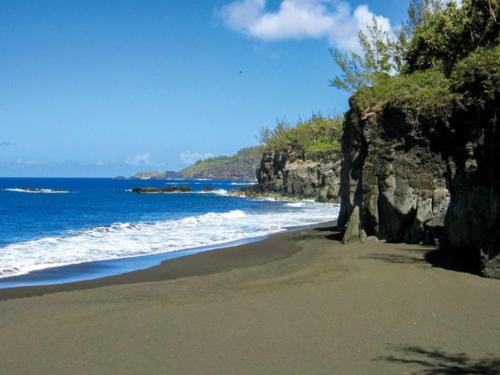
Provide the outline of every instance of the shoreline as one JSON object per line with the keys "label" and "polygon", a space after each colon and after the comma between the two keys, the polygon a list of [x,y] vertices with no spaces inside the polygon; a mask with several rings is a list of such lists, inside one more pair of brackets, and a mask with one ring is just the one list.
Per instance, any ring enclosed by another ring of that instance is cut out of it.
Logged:
{"label": "shoreline", "polygon": [[[287,248],[283,244],[288,243],[294,236],[298,232],[331,227],[336,227],[337,220],[322,223],[288,228],[281,232],[273,233],[263,237],[251,238],[234,242],[244,242],[236,245],[226,244],[215,245],[209,249],[164,260],[157,264],[149,267],[88,280],[51,284],[9,287],[0,289],[0,301],[18,298],[38,296],[55,293],[98,288],[107,286],[169,280],[184,277],[199,275],[209,272],[223,272],[227,267],[227,262],[216,263],[216,259],[242,259],[241,263],[234,264],[235,267],[246,265],[250,266],[254,265],[251,259],[259,251],[254,261],[271,261],[285,256],[289,256],[296,252],[298,248]],[[267,254],[262,250],[268,247],[273,248],[273,254]],[[169,253],[147,255],[143,257],[167,256]],[[245,260],[244,252],[253,252],[251,257]],[[194,251],[198,249],[184,249],[178,253]],[[201,266],[207,257],[209,266]],[[60,269],[79,265],[69,265],[55,268]],[[137,258],[123,258],[112,260],[113,261],[128,259],[132,260]],[[98,263],[100,261],[84,263]],[[211,255],[205,257],[206,253]]]}
{"label": "shoreline", "polygon": [[[0,290],[28,286],[37,286],[81,282],[148,268],[168,259],[191,254],[258,240],[268,235],[301,225],[329,220],[337,216],[338,207],[317,205],[305,208],[300,205],[287,208],[287,204],[275,203],[279,210],[273,215],[267,215],[269,203],[235,202],[225,201],[210,196],[195,199],[208,207],[194,208],[192,213],[177,213],[170,218],[162,209],[151,210],[149,206],[155,206],[151,200],[123,195],[121,186],[117,188],[113,185],[108,191],[120,193],[119,198],[125,201],[140,201],[138,211],[116,222],[108,219],[87,225],[77,220],[75,225],[46,224],[55,232],[45,235],[34,230],[26,238],[18,236],[16,230],[6,230],[5,252],[2,256],[2,274],[0,280]],[[278,221],[275,217],[280,211],[293,213],[288,217],[283,215]],[[176,199],[165,198],[167,207],[171,204],[175,205]],[[200,223],[200,229],[194,226],[195,221]],[[79,208],[77,204],[70,207],[74,210]],[[118,211],[126,206],[118,204]],[[110,236],[100,235],[109,231]],[[229,218],[242,219],[233,221]],[[16,199],[24,201],[24,197]],[[77,202],[76,198],[69,202]]]}

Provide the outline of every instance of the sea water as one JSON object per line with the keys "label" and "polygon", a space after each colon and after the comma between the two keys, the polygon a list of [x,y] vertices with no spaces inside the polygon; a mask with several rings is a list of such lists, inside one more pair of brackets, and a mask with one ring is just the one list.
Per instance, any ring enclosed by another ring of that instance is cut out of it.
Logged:
{"label": "sea water", "polygon": [[[93,279],[150,267],[169,259],[263,238],[267,235],[295,227],[304,226],[335,220],[339,211],[338,205],[317,203],[309,201],[296,202],[236,197],[228,195],[229,190],[250,184],[248,182],[193,180],[127,180],[105,179],[33,179],[1,178],[0,183],[0,288],[30,285],[53,284]],[[170,185],[190,185],[193,193],[139,194],[132,192],[133,187],[163,187]]]}

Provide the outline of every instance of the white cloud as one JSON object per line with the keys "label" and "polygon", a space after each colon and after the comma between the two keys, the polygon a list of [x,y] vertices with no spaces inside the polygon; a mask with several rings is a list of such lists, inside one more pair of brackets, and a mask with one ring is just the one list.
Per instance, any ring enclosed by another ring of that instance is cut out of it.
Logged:
{"label": "white cloud", "polygon": [[392,28],[388,18],[373,14],[367,5],[361,5],[352,10],[351,6],[346,1],[324,0],[282,0],[277,11],[269,11],[267,7],[267,0],[236,0],[222,7],[219,13],[226,26],[234,30],[263,41],[272,41],[311,38],[326,38],[332,46],[353,51],[359,49],[358,38],[359,30],[365,28],[375,16],[379,23],[386,31],[391,32]]}
{"label": "white cloud", "polygon": [[151,155],[148,153],[144,153],[140,154],[137,154],[126,159],[125,163],[132,166],[143,166],[150,165],[151,161]]}
{"label": "white cloud", "polygon": [[210,153],[203,153],[197,152],[185,151],[180,154],[180,158],[184,164],[186,164],[190,165],[195,163],[196,161],[214,157],[214,154]]}

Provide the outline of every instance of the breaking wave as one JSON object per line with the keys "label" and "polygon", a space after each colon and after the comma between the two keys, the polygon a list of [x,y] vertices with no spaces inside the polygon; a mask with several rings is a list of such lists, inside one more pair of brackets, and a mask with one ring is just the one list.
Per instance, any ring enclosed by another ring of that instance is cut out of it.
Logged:
{"label": "breaking wave", "polygon": [[60,194],[69,193],[69,191],[64,190],[44,189],[21,188],[7,188],[3,190],[5,191],[12,192],[26,193],[35,194]]}
{"label": "breaking wave", "polygon": [[255,238],[282,231],[287,228],[320,223],[336,219],[339,211],[338,205],[309,203],[303,207],[290,206],[285,212],[251,213],[236,209],[225,212],[213,212],[181,219],[150,222],[118,223],[108,226],[94,227],[60,236],[54,236],[10,244],[0,248],[0,278],[25,274],[38,270],[54,267],[95,261],[116,259],[171,252],[193,248],[217,245],[239,240]]}

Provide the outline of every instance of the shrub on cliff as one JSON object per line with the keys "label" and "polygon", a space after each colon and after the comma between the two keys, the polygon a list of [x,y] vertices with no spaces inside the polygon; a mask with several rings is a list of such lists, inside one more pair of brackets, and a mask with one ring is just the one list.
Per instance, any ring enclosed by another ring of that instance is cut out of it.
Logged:
{"label": "shrub on cliff", "polygon": [[267,150],[274,150],[283,151],[291,149],[303,152],[328,152],[340,150],[340,144],[342,133],[343,118],[339,117],[335,117],[331,118],[320,115],[313,115],[310,119],[303,121],[299,121],[294,127],[284,122],[278,122],[274,129],[264,128],[261,132],[261,141]]}
{"label": "shrub on cliff", "polygon": [[498,95],[500,86],[500,45],[492,48],[483,48],[471,54],[465,59],[458,63],[451,75],[452,88],[459,96],[458,104],[465,108],[475,107],[478,111],[482,111],[486,109],[487,104],[499,106],[494,97]]}
{"label": "shrub on cliff", "polygon": [[[454,1],[446,2],[442,0],[412,0],[408,13],[410,19],[392,34],[383,29],[376,19],[358,34],[362,53],[345,52],[335,49],[331,52],[342,73],[330,81],[331,85],[354,94],[368,87],[384,85],[383,81],[390,83],[389,76],[422,72],[432,69],[443,71],[448,78],[456,63],[481,47],[491,47],[500,44],[500,0],[463,0],[461,7]],[[426,78],[415,76],[407,82],[396,82],[397,87],[399,83],[403,88],[408,84],[412,87],[414,80],[419,81]],[[418,94],[424,94],[420,89]]]}
{"label": "shrub on cliff", "polygon": [[449,102],[452,96],[449,90],[450,83],[443,73],[436,69],[432,69],[424,72],[416,72],[412,74],[393,77],[382,75],[376,78],[372,87],[366,87],[362,89],[352,98],[351,103],[365,113],[375,112],[383,105],[388,102],[392,102],[401,105],[409,105],[420,111],[445,105]]}
{"label": "shrub on cliff", "polygon": [[425,70],[434,67],[443,68],[446,73],[450,73],[455,63],[480,47],[494,46],[500,42],[500,0],[464,0],[460,8],[452,1],[446,8],[431,15],[423,22],[416,27],[405,54],[405,65],[403,71],[409,73]]}

